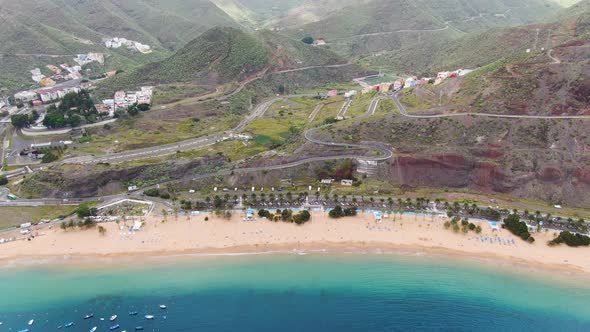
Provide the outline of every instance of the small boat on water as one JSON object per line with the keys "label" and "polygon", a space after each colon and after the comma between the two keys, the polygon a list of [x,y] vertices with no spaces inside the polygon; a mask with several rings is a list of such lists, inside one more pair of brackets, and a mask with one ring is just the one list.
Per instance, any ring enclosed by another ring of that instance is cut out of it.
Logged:
{"label": "small boat on water", "polygon": [[138,315],[138,312],[136,311],[132,311],[128,313],[130,314],[128,315],[133,316]]}
{"label": "small boat on water", "polygon": [[28,325],[30,326],[33,325],[34,321],[33,319],[32,319],[28,321]]}
{"label": "small boat on water", "polygon": [[101,317],[100,320],[103,321],[106,319]]}
{"label": "small boat on water", "polygon": [[118,316],[117,315],[113,315],[110,317],[110,321],[112,321],[116,320]]}
{"label": "small boat on water", "polygon": [[89,332],[95,332],[97,329],[96,325],[94,328],[93,326],[92,330],[91,328]]}
{"label": "small boat on water", "polygon": [[86,319],[90,319],[90,318],[94,317],[94,314],[88,314],[84,316],[85,321]]}
{"label": "small boat on water", "polygon": [[149,320],[153,319],[155,317],[152,315],[145,315],[145,318]]}
{"label": "small boat on water", "polygon": [[162,309],[167,309],[167,306],[162,304],[158,306]]}
{"label": "small boat on water", "polygon": [[18,331],[19,332],[29,332],[29,329],[26,329]]}
{"label": "small boat on water", "polygon": [[112,326],[111,325],[110,330],[116,330],[120,328],[120,325],[118,324]]}
{"label": "small boat on water", "polygon": [[145,329],[141,326],[136,326],[135,329],[136,331],[143,330]]}
{"label": "small boat on water", "polygon": [[63,327],[67,328],[71,327],[75,325],[73,322],[70,322],[63,325],[65,326]]}

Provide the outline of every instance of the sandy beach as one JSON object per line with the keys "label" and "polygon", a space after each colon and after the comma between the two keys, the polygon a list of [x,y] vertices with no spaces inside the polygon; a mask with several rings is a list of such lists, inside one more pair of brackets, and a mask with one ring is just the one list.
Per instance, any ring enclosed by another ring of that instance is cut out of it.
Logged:
{"label": "sandy beach", "polygon": [[301,227],[293,223],[273,222],[259,217],[252,221],[244,221],[243,213],[236,213],[228,220],[210,215],[169,217],[153,216],[144,218],[144,225],[141,230],[133,234],[127,231],[134,221],[127,221],[127,227],[113,223],[100,224],[107,229],[106,235],[100,235],[97,229],[64,231],[57,227],[34,230],[37,236],[29,242],[17,232],[3,236],[15,236],[20,240],[0,245],[0,259],[4,264],[15,265],[52,258],[100,257],[103,261],[120,257],[146,257],[159,255],[197,253],[235,253],[308,251],[353,252],[361,251],[380,252],[432,253],[452,257],[466,257],[483,261],[498,261],[550,270],[563,270],[590,275],[590,248],[550,247],[546,243],[555,236],[551,231],[533,234],[536,239],[535,244],[529,244],[512,235],[509,231],[501,229],[495,232],[487,223],[478,223],[483,229],[480,235],[472,231],[467,234],[457,233],[444,228],[444,219],[416,216],[390,217],[377,224],[372,214],[362,213],[357,216],[339,219],[330,219],[325,212],[312,213],[312,220]]}

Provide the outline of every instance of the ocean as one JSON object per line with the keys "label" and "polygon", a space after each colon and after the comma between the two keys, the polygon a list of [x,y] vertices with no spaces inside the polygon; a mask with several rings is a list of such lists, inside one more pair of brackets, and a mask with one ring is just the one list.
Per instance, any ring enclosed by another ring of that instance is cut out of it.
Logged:
{"label": "ocean", "polygon": [[[0,331],[17,331],[27,328],[31,331],[88,331],[96,325],[99,331],[108,331],[111,326],[120,324],[118,331],[133,331],[139,325],[146,331],[444,331],[590,331],[590,286],[586,287],[583,282],[569,282],[562,274],[558,277],[534,272],[511,271],[507,268],[430,257],[366,254],[333,255],[323,254],[296,255],[274,254],[269,255],[217,256],[196,256],[151,260],[133,264],[116,264],[101,268],[65,266],[5,267],[0,270]],[[113,323],[108,320],[114,314],[119,316]],[[84,315],[93,313],[95,317],[85,320]],[[71,328],[62,327],[69,322],[75,323]],[[155,316],[153,320],[144,319],[147,314]],[[34,319],[34,325],[27,326],[29,319]],[[168,308],[160,309],[159,304],[165,304]],[[128,315],[136,310],[139,315]]]}

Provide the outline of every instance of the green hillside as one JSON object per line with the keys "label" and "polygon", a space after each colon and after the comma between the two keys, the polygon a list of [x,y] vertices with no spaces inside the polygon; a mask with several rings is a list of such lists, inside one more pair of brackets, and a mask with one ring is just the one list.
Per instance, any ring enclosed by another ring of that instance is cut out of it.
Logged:
{"label": "green hillside", "polygon": [[554,3],[542,0],[524,0],[515,5],[513,1],[503,0],[477,0],[473,1],[453,0],[376,0],[366,3],[346,7],[322,20],[291,29],[289,33],[298,38],[309,36],[326,39],[328,47],[343,54],[355,56],[371,55],[379,57],[388,52],[394,53],[385,55],[394,56],[409,54],[415,59],[418,51],[426,53],[434,46],[440,47],[444,44],[473,32],[483,31],[494,28],[520,25],[540,21],[554,14],[560,7]]}
{"label": "green hillside", "polygon": [[[589,114],[590,94],[590,11],[588,6],[589,0],[558,13],[556,22],[509,29],[499,32],[485,33],[465,40],[457,48],[441,51],[441,55],[445,55],[458,67],[458,62],[469,63],[469,58],[473,57],[481,61],[481,68],[464,79],[457,82],[450,81],[435,88],[429,88],[433,93],[423,93],[422,88],[411,91],[405,96],[406,100],[423,108],[435,107],[430,97],[442,93],[446,96],[446,105],[438,111],[458,110],[493,113],[550,115],[575,114]],[[536,35],[536,31],[540,31],[544,41],[538,44],[536,49],[531,46],[530,36]],[[523,44],[531,50],[529,54],[518,44]],[[490,57],[496,57],[496,61],[483,62]]]}
{"label": "green hillside", "polygon": [[187,82],[212,88],[218,85],[243,79],[265,69],[271,71],[316,65],[335,64],[346,62],[342,58],[327,50],[305,44],[299,41],[268,31],[262,31],[255,34],[232,28],[213,28],[192,41],[173,55],[166,59],[140,67],[127,73],[120,74],[100,85],[99,91],[106,91],[110,93],[118,89],[130,88],[146,84],[156,85],[183,82]]}
{"label": "green hillside", "polygon": [[[223,11],[207,0],[196,0],[189,3],[181,0],[128,0],[124,1],[110,0],[81,1],[75,0],[24,0],[20,1],[0,0],[0,53],[2,57],[0,64],[0,86],[11,89],[26,88],[31,85],[29,70],[49,64],[57,65],[64,62],[55,62],[70,59],[72,54],[92,52],[103,52],[110,56],[104,69],[125,69],[162,59],[208,29],[215,26],[238,26],[235,22]],[[106,50],[101,40],[106,37],[122,37],[150,45],[154,51],[151,55],[143,55],[136,52],[130,52],[123,47],[116,50]],[[66,55],[68,57],[50,58],[46,55]]]}

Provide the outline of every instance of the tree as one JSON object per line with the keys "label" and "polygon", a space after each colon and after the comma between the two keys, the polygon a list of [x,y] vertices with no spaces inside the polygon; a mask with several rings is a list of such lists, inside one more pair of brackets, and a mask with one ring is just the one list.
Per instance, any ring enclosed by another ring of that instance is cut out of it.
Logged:
{"label": "tree", "polygon": [[12,125],[16,128],[22,128],[26,127],[30,124],[30,120],[28,115],[22,114],[16,114],[11,116],[11,121]]}
{"label": "tree", "polygon": [[85,218],[96,215],[97,211],[97,209],[92,207],[90,207],[89,203],[83,203],[78,206],[78,207],[75,211],[75,212],[80,219]]}
{"label": "tree", "polygon": [[8,178],[4,175],[0,175],[0,186],[7,185],[9,181],[8,182]]}
{"label": "tree", "polygon": [[306,36],[308,37],[304,37],[301,41],[306,44],[310,45],[314,43],[314,38],[310,36]]}
{"label": "tree", "polygon": [[98,226],[98,231],[100,235],[104,236],[106,233],[106,228],[102,226]]}
{"label": "tree", "polygon": [[138,110],[142,112],[146,112],[146,111],[150,110],[150,105],[148,104],[138,104],[137,107]]}

